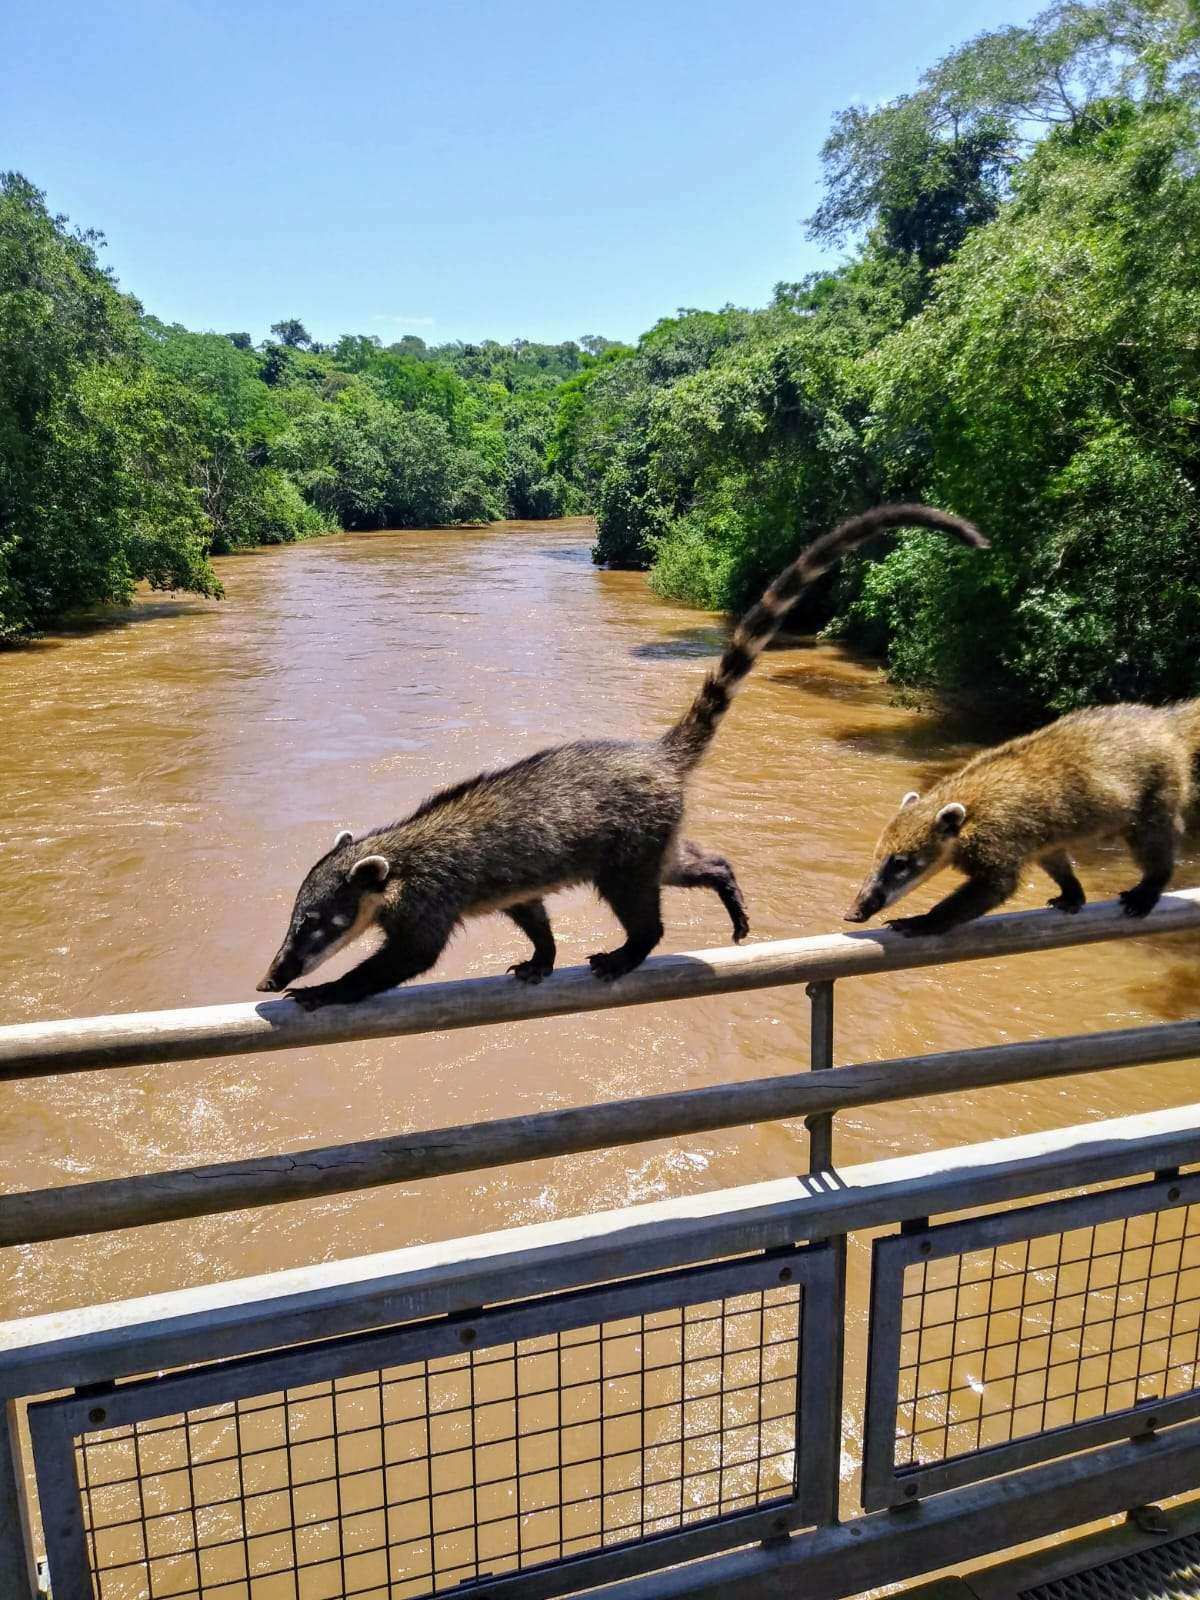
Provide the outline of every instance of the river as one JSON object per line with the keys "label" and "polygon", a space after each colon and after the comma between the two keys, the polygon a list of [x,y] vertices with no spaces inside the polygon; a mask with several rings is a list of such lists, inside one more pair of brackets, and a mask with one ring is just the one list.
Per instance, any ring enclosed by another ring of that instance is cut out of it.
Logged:
{"label": "river", "polygon": [[[7,840],[0,856],[0,1021],[248,1000],[281,936],[298,878],[342,826],[359,830],[402,815],[433,788],[565,737],[654,735],[683,707],[724,638],[720,620],[660,602],[639,574],[599,571],[589,561],[590,523],[579,520],[465,530],[345,535],[223,559],[224,602],[150,596],[97,624],[0,657],[0,782]],[[5,1189],[47,1186],[796,1070],[807,1059],[807,1004],[798,989],[481,1030],[211,1062],[68,1076],[0,1087],[0,1145]],[[695,785],[689,834],[735,859],[757,939],[836,930],[880,826],[905,790],[925,784],[976,748],[961,725],[898,705],[878,671],[833,645],[792,642],[767,654],[744,689]],[[787,1174],[805,1165],[803,1130],[778,1124],[251,1213],[2,1253],[0,1307],[11,1317]],[[1173,937],[840,984],[835,1048],[841,1062],[1101,1028],[1195,1013],[1200,940]],[[846,1163],[1194,1100],[1194,1067],[1182,1064],[846,1113],[837,1120],[836,1156]],[[513,925],[500,916],[470,924],[439,963],[439,978],[496,973],[527,952]],[[725,943],[729,924],[715,896],[668,889],[666,951]],[[551,905],[563,965],[615,941],[608,912],[583,891]],[[1115,848],[1083,860],[1080,874],[1096,899],[1132,881],[1129,861]],[[1052,887],[1031,871],[1016,904],[1039,905]],[[1179,883],[1200,880],[1195,852],[1180,864]]]}

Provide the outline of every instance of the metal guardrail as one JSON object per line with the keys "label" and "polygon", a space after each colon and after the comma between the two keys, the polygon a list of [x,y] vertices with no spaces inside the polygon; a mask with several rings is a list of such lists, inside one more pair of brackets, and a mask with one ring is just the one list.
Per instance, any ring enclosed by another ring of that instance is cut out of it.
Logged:
{"label": "metal guardrail", "polygon": [[[863,934],[656,959],[611,989],[570,971],[531,991],[501,980],[415,986],[342,1013],[304,1014],[287,1002],[0,1028],[0,1075],[14,1077],[463,1026],[805,982],[813,1014],[811,1073],[202,1168],[3,1196],[0,1242],[12,1245],[786,1116],[808,1120],[808,1176],[0,1326],[0,1596],[32,1593],[33,1534],[22,1485],[32,1462],[56,1600],[387,1600],[449,1593],[542,1600],[602,1584],[621,1600],[677,1595],[844,1596],[1200,1485],[1200,1174],[1200,1106],[855,1168],[833,1166],[832,1117],[840,1108],[1200,1054],[1200,1024],[1190,1023],[833,1068],[833,983],[841,977],[1200,927],[1200,893],[1188,890],[1133,927],[1115,906],[990,918],[943,940]],[[845,1351],[847,1240],[879,1226],[866,1360]],[[840,1523],[843,1381],[866,1396],[862,1514]]]}

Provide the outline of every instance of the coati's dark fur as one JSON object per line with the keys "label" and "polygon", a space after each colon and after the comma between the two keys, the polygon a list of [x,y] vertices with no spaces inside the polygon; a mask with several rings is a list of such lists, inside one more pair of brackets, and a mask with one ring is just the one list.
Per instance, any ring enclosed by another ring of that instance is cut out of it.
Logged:
{"label": "coati's dark fur", "polygon": [[879,839],[871,869],[846,919],[864,922],[943,867],[955,867],[967,880],[923,915],[894,919],[889,925],[908,935],[944,933],[999,906],[1014,893],[1024,864],[1035,859],[1059,888],[1048,904],[1069,914],[1082,908],[1086,897],[1068,851],[1087,840],[1123,839],[1143,876],[1120,896],[1128,916],[1145,917],[1153,908],[1174,871],[1177,840],[1200,781],[1200,699],[1165,708],[1129,704],[1099,707],[1069,714],[1037,731],[980,754],[922,796],[909,793]]}
{"label": "coati's dark fur", "polygon": [[533,944],[533,956],[509,969],[524,981],[538,981],[553,969],[556,949],[543,899],[554,890],[590,882],[615,913],[627,936],[620,948],[589,957],[597,977],[614,980],[639,965],[662,938],[661,887],[707,887],[721,897],[737,940],[749,932],[742,896],[726,859],[680,838],[687,778],[703,756],[736,689],[805,588],[849,550],[891,527],[917,525],[945,532],[972,546],[987,543],[967,521],[921,505],[890,505],[854,517],[818,539],[778,577],[735,629],[728,647],[682,718],[659,739],[647,742],[582,741],[542,751],[499,771],[485,773],[433,795],[406,819],[355,838],[346,833],[311,870],[298,891],[287,935],[259,989],[282,990],[374,924],[384,933],[383,945],[352,971],[329,983],[288,991],[306,1008],[358,1000],[418,975],[434,965],[458,922],[493,911],[505,912]]}

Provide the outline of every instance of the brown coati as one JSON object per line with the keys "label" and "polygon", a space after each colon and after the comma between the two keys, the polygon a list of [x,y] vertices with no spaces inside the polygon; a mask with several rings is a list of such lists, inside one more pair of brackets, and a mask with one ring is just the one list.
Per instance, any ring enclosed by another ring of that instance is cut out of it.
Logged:
{"label": "brown coati", "polygon": [[659,739],[639,743],[585,741],[543,750],[502,770],[484,773],[432,796],[406,819],[357,837],[345,832],[307,874],[297,894],[288,932],[259,989],[281,991],[374,925],[385,935],[381,948],[333,982],[287,991],[307,1008],[362,999],[425,972],[435,963],[456,926],[466,918],[503,911],[532,942],[533,955],[509,970],[534,983],[553,970],[556,949],[542,897],[555,890],[591,882],[619,919],[627,938],[617,949],[589,957],[597,977],[614,980],[639,965],[662,938],[661,887],[706,887],[718,894],[730,917],[735,941],[749,933],[736,876],[726,859],[680,837],[687,778],[701,760],[736,689],[803,591],[845,552],[891,527],[917,525],[945,532],[970,545],[984,546],[985,539],[964,520],[921,505],[888,505],[850,519],[817,540],[775,580],[735,629],[729,645],[683,717]]}
{"label": "brown coati", "polygon": [[1059,888],[1047,904],[1070,914],[1084,906],[1086,896],[1068,851],[1084,841],[1122,838],[1143,875],[1119,896],[1128,915],[1142,918],[1151,911],[1172,876],[1184,816],[1195,793],[1197,753],[1200,749],[1200,704],[1199,700],[1164,708],[1127,704],[1081,710],[978,756],[922,796],[909,792],[879,839],[870,871],[846,918],[863,923],[945,866],[959,870],[967,880],[925,914],[891,920],[890,926],[907,935],[940,934],[996,908],[1014,893],[1024,864],[1035,859]]}

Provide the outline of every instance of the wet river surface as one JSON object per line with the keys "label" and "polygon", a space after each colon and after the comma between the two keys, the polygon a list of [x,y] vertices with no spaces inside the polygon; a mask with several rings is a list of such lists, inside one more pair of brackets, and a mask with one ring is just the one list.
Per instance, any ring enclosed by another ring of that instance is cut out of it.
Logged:
{"label": "wet river surface", "polygon": [[[224,602],[149,597],[109,621],[0,656],[0,782],[6,837],[0,856],[0,1022],[247,1000],[279,940],[299,876],[342,827],[361,830],[403,814],[433,788],[565,737],[653,735],[683,707],[724,637],[721,621],[660,602],[638,574],[599,571],[589,562],[590,524],[574,521],[468,530],[345,535],[223,560]],[[783,990],[520,1025],[197,1064],[131,1069],[0,1086],[0,1158],[6,1190],[46,1186],[798,1070],[808,1055],[808,1009],[801,990]],[[836,930],[881,825],[905,789],[921,787],[977,748],[961,724],[898,705],[877,670],[831,645],[792,642],[770,652],[747,684],[695,784],[689,834],[734,858],[758,939]],[[0,1254],[0,1310],[10,1317],[789,1174],[807,1159],[802,1128],[779,1124]],[[1200,975],[1200,940],[1174,937],[848,982],[838,986],[836,1058],[864,1060],[1190,1015]],[[1195,1100],[1195,1066],[1181,1064],[848,1113],[838,1119],[836,1154],[842,1164]],[[438,978],[497,973],[527,951],[511,922],[499,916],[469,924],[439,964]],[[562,965],[617,942],[608,911],[581,891],[551,902]],[[724,944],[728,919],[709,893],[666,891],[667,951]],[[1132,881],[1127,858],[1105,849],[1080,864],[1093,899]],[[1015,905],[1040,905],[1052,888],[1031,870]],[[1194,847],[1176,881],[1200,882]]]}

